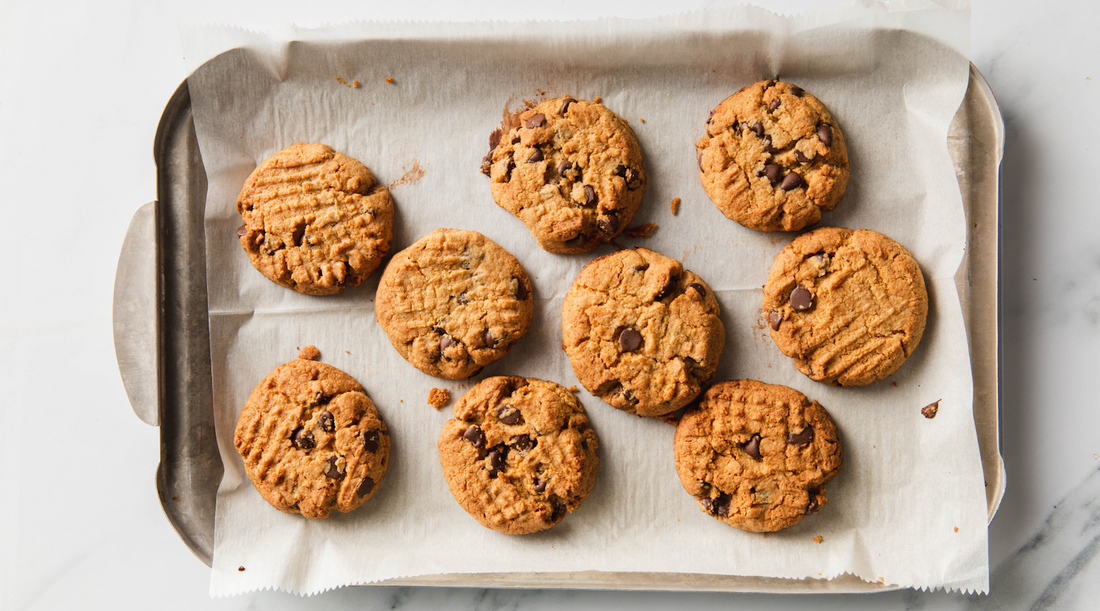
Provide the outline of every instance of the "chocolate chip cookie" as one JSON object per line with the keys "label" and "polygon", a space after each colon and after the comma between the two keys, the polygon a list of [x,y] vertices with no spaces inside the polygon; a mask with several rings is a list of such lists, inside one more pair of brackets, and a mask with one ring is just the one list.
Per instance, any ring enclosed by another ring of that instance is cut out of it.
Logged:
{"label": "chocolate chip cookie", "polygon": [[461,507],[486,527],[507,534],[527,534],[549,529],[582,504],[594,485],[598,466],[598,441],[582,406],[573,394],[556,383],[530,378],[497,376],[485,379],[462,396],[453,409],[454,418],[445,424],[438,441],[440,460],[449,489]]}
{"label": "chocolate chip cookie", "polygon": [[820,101],[797,86],[770,79],[744,88],[718,104],[706,122],[706,134],[696,144],[701,181],[709,197],[724,215],[746,227],[762,231],[796,231],[820,221],[822,212],[832,210],[843,196],[850,175],[844,137],[836,121]]}
{"label": "chocolate chip cookie", "polygon": [[391,442],[386,427],[374,405],[358,382],[338,368],[301,358],[275,368],[252,392],[239,417],[233,443],[243,459],[246,473],[261,496],[278,510],[315,519],[326,518],[333,509],[346,513],[357,508],[376,493],[386,472]]}
{"label": "chocolate chip cookie", "polygon": [[453,229],[437,229],[394,256],[382,274],[375,301],[377,320],[396,350],[415,367],[432,376],[450,379],[462,379],[474,375],[487,365],[503,357],[526,333],[533,315],[532,287],[526,271],[515,257],[479,232]]}
{"label": "chocolate chip cookie", "polygon": [[490,176],[492,194],[497,204],[522,220],[544,250],[555,253],[576,253],[589,251],[616,238],[626,229],[640,207],[646,182],[641,151],[633,131],[625,122],[601,104],[565,97],[546,101],[520,115],[518,125],[506,132],[497,129],[490,137],[490,151],[483,162],[482,171]]}
{"label": "chocolate chip cookie", "polygon": [[689,410],[678,423],[674,442],[676,470],[685,489],[696,498],[703,511],[732,526],[752,532],[771,532],[790,527],[821,508],[827,501],[823,487],[838,474],[842,465],[842,452],[835,424],[822,406],[793,389],[752,380],[720,382],[708,389],[699,405]]}
{"label": "chocolate chip cookie", "polygon": [[237,200],[237,208],[244,222],[237,233],[241,244],[254,267],[274,282],[308,295],[329,295],[360,284],[380,265],[390,246],[394,214],[392,200],[386,187],[377,183],[371,171],[361,163],[322,144],[297,143],[276,153],[259,165],[248,178]]}
{"label": "chocolate chip cookie", "polygon": [[763,308],[773,340],[782,352],[793,359],[799,370],[812,379],[840,386],[864,386],[893,374],[916,348],[923,334],[928,310],[928,298],[921,269],[905,248],[885,235],[873,231],[823,227],[799,236],[778,254],[764,288]]}
{"label": "chocolate chip cookie", "polygon": [[618,409],[644,416],[661,416],[684,406],[698,395],[703,384],[714,375],[724,348],[725,334],[719,315],[719,306],[710,286],[675,260],[645,248],[617,252],[594,260],[583,268],[565,297],[562,310],[563,347],[580,382],[592,393]]}

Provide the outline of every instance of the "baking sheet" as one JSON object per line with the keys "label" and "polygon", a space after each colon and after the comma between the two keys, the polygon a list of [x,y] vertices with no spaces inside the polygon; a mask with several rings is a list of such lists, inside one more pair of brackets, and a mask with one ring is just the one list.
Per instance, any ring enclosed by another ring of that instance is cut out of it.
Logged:
{"label": "baking sheet", "polygon": [[[435,69],[449,72],[451,81],[422,75],[425,56],[390,42],[294,44],[269,57],[245,52],[203,69],[191,81],[199,139],[210,180],[207,218],[211,336],[215,405],[226,473],[219,501],[212,593],[227,593],[265,586],[305,591],[405,574],[523,570],[588,570],[830,577],[847,570],[869,580],[920,586],[984,587],[985,505],[975,441],[966,366],[966,340],[952,278],[966,240],[957,185],[943,142],[966,80],[952,90],[896,68],[924,39],[906,31],[854,28],[827,54],[814,35],[837,40],[818,23],[803,40],[817,55],[782,54],[754,62],[737,55],[780,46],[735,30],[714,33],[715,14],[706,14],[707,57],[695,43],[699,29],[627,23],[631,46],[610,35],[611,23],[587,24],[562,48],[562,31],[522,46],[529,69],[501,78],[513,93],[602,95],[608,106],[632,122],[645,151],[651,182],[638,222],[657,221],[662,227],[645,245],[678,257],[712,284],[719,296],[730,341],[718,378],[753,377],[798,388],[830,408],[846,439],[847,470],[829,487],[830,507],[793,529],[767,538],[734,531],[701,514],[680,487],[659,439],[671,448],[671,427],[626,416],[581,393],[603,442],[601,481],[585,506],[548,534],[518,541],[483,531],[450,500],[434,459],[434,438],[445,417],[422,405],[430,386],[464,387],[421,376],[399,359],[372,321],[372,284],[324,302],[288,293],[255,274],[234,243],[219,236],[236,234],[231,202],[249,170],[266,155],[296,140],[322,140],[366,162],[384,182],[396,182],[415,165],[426,172],[418,182],[395,186],[398,249],[437,225],[479,229],[519,256],[534,277],[540,322],[510,357],[483,373],[519,373],[574,383],[565,358],[556,351],[559,299],[587,257],[557,257],[536,251],[521,224],[494,207],[476,168],[504,102],[470,94],[471,66],[486,58],[516,66],[515,39],[481,28],[485,40],[440,40],[427,36]],[[753,234],[725,220],[710,204],[676,151],[690,146],[712,106],[739,85],[779,72],[824,99],[844,127],[852,150],[855,188],[830,223],[874,228],[893,236],[912,250],[930,279],[934,316],[917,356],[876,392],[827,388],[804,379],[774,350],[758,322],[759,289],[774,254],[790,237]],[[255,382],[304,343],[319,344],[325,360],[354,374],[375,398],[403,450],[396,456],[378,505],[320,524],[273,512],[250,490],[229,441],[239,406]],[[204,77],[223,87],[227,74],[250,88],[270,87],[277,99],[265,110],[244,111],[246,95],[201,96]],[[900,134],[917,139],[917,149],[874,138],[856,118],[880,126],[899,106],[906,109]],[[332,86],[336,76],[373,86],[318,91],[309,109],[277,97]],[[945,399],[931,432],[912,427],[905,416],[936,399]],[[917,52],[942,67],[959,61],[958,52],[937,45]],[[669,39],[673,52],[641,53],[646,36]],[[397,100],[387,99],[379,65],[394,76]],[[888,88],[870,88],[859,79],[888,71]],[[365,539],[379,565],[361,570],[369,555],[353,551]],[[874,51],[875,62],[850,65],[857,50]],[[674,195],[685,200],[680,215],[672,218],[666,203]],[[346,93],[370,93],[379,115]],[[807,33],[786,21],[778,39]],[[941,497],[924,503],[926,485],[934,485]],[[683,70],[701,58],[712,72]],[[736,50],[733,59],[716,55],[712,48]],[[438,127],[442,115],[452,127],[446,138]],[[938,533],[951,521],[963,534]],[[468,549],[486,550],[482,559],[460,553]],[[591,44],[604,45],[593,67]],[[393,540],[396,549],[380,551],[381,540]],[[294,132],[295,115],[310,133]],[[471,202],[448,206],[441,196]],[[203,121],[221,117],[213,133]],[[667,96],[643,95],[645,85]],[[481,69],[507,76],[491,63]],[[417,512],[415,519],[385,519]],[[671,84],[690,78],[692,88]],[[418,538],[429,547],[406,546]]]}

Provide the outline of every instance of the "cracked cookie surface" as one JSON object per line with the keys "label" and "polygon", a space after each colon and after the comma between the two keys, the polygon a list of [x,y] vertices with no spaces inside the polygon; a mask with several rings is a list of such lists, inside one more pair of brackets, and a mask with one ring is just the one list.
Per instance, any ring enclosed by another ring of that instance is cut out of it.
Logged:
{"label": "cracked cookie surface", "polygon": [[762,231],[796,231],[820,221],[822,212],[832,210],[843,196],[850,175],[845,140],[836,121],[820,100],[794,85],[770,79],[744,88],[718,104],[706,123],[706,133],[696,145],[701,182],[710,198],[724,215],[746,227]]}
{"label": "cracked cookie surface", "polygon": [[447,421],[438,440],[440,462],[449,488],[459,505],[485,527],[507,534],[526,534],[547,530],[580,506],[593,488],[598,470],[597,437],[580,402],[567,389],[553,382],[513,376],[498,376],[485,379],[463,395],[453,409],[453,419]]}
{"label": "cracked cookie surface", "polygon": [[792,358],[800,371],[812,379],[839,386],[861,386],[874,383],[894,373],[917,347],[924,331],[928,309],[928,298],[923,276],[917,263],[904,247],[885,235],[873,231],[823,227],[799,236],[777,255],[764,289],[763,308],[772,338],[783,353]]}
{"label": "cracked cookie surface", "polygon": [[709,388],[698,406],[688,410],[677,425],[674,442],[676,470],[684,488],[695,497],[704,512],[734,527],[755,532],[773,532],[792,526],[819,509],[827,502],[823,487],[838,474],[842,465],[842,452],[835,424],[824,408],[792,388],[751,380],[719,382]]}
{"label": "cracked cookie surface", "polygon": [[498,129],[490,137],[490,151],[483,162],[482,171],[490,176],[492,194],[497,204],[522,220],[545,251],[556,253],[576,253],[589,251],[616,238],[626,229],[639,209],[646,182],[641,151],[633,131],[625,122],[601,104],[565,97],[548,100],[520,114],[518,124],[505,133]]}
{"label": "cracked cookie surface", "polygon": [[563,347],[578,378],[587,390],[618,409],[644,416],[662,416],[682,407],[698,395],[703,384],[715,374],[725,343],[724,328],[719,318],[719,305],[710,287],[700,278],[675,260],[644,247],[617,252],[594,260],[583,268],[565,297],[562,309]]}
{"label": "cracked cookie surface", "polygon": [[392,200],[386,187],[378,184],[370,170],[361,163],[322,144],[298,143],[279,151],[260,164],[250,175],[237,199],[237,206],[244,223],[238,230],[238,238],[254,267],[274,282],[302,293],[312,295],[329,295],[360,284],[380,265],[390,246],[394,214]]}
{"label": "cracked cookie surface", "polygon": [[273,370],[252,392],[239,417],[234,436],[234,445],[242,457],[247,475],[263,498],[277,509],[315,519],[326,518],[333,509],[343,512],[353,511],[376,493],[386,472],[390,447],[390,438],[375,406],[357,381],[337,368],[300,357]]}
{"label": "cracked cookie surface", "polygon": [[532,285],[525,270],[515,257],[487,237],[475,231],[451,229],[437,229],[394,256],[382,274],[375,300],[377,320],[396,350],[414,367],[432,376],[449,379],[464,379],[476,374],[482,368],[506,355],[528,330],[533,316]]}

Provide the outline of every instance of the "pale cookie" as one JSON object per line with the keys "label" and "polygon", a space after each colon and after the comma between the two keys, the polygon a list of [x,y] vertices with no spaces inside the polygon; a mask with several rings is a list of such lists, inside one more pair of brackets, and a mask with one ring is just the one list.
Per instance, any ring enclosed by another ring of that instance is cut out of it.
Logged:
{"label": "pale cookie", "polygon": [[616,238],[626,229],[639,209],[646,182],[641,151],[633,132],[627,124],[601,104],[567,97],[548,100],[520,114],[518,125],[505,133],[498,129],[490,137],[490,150],[481,170],[490,176],[492,194],[497,204],[522,220],[544,250],[556,253],[576,253],[589,251]]}
{"label": "pale cookie", "polygon": [[822,212],[832,210],[843,196],[850,175],[844,137],[835,119],[818,99],[794,85],[773,80],[743,88],[716,106],[706,124],[706,135],[696,145],[701,181],[709,197],[725,216],[747,227],[763,231],[796,231],[820,221]]}
{"label": "pale cookie", "polygon": [[916,348],[923,334],[928,310],[928,298],[921,269],[906,249],[890,238],[874,231],[824,227],[799,236],[778,254],[764,288],[763,307],[773,339],[782,352],[793,359],[798,369],[812,379],[840,386],[864,386],[883,379],[895,372]]}
{"label": "pale cookie", "polygon": [[370,170],[361,163],[322,144],[297,143],[276,153],[259,165],[248,178],[236,202],[244,223],[237,231],[240,242],[254,267],[276,283],[308,295],[330,295],[360,284],[380,265],[390,246],[394,214],[392,200],[386,187],[378,184]]}
{"label": "pale cookie", "polygon": [[675,260],[645,248],[617,252],[594,260],[583,268],[565,297],[562,310],[563,347],[578,379],[589,391],[618,409],[644,416],[662,416],[683,407],[700,393],[703,384],[715,374],[725,343],[724,328],[719,318],[719,306],[713,292],[703,280]]}
{"label": "pale cookie", "polygon": [[676,470],[685,489],[696,498],[703,511],[732,526],[752,532],[771,532],[790,527],[821,508],[827,501],[823,487],[838,474],[842,465],[842,452],[835,424],[823,407],[791,388],[749,380],[720,382],[708,389],[699,405],[688,410],[677,426],[674,444]]}
{"label": "pale cookie", "polygon": [[515,257],[491,240],[477,232],[453,229],[438,229],[395,255],[385,268],[378,287],[375,304],[377,320],[396,350],[415,367],[432,376],[450,379],[468,378],[507,354],[525,334],[532,320],[533,306],[530,281],[523,267]]}
{"label": "pale cookie", "polygon": [[454,418],[445,424],[438,441],[439,456],[448,487],[459,505],[485,527],[507,534],[526,534],[547,530],[580,506],[593,488],[598,470],[598,441],[581,404],[567,389],[555,383],[531,378],[498,376],[485,379],[462,396],[453,409]]}
{"label": "pale cookie", "polygon": [[316,519],[325,518],[334,509],[345,513],[357,508],[376,493],[387,469],[390,441],[385,425],[363,387],[347,374],[332,366],[300,358],[275,368],[252,392],[239,417],[233,442],[243,460],[246,472],[256,489],[266,501],[281,511]]}

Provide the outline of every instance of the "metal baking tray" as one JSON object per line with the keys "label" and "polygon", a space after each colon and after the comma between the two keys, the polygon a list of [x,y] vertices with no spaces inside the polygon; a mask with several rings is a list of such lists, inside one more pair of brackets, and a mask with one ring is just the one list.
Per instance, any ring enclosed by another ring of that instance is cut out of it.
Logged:
{"label": "metal baking tray", "polygon": [[[212,563],[216,493],[224,471],[215,436],[208,314],[204,224],[207,178],[197,141],[186,80],[169,99],[155,135],[154,156],[157,169],[157,199],[140,207],[130,221],[118,263],[114,289],[113,322],[116,353],[124,385],[134,413],[145,422],[160,429],[160,460],[156,474],[156,489],[168,520],[191,551],[208,566]],[[1004,144],[1003,121],[992,91],[975,66],[971,65],[968,92],[950,127],[948,140],[967,216],[967,251],[955,279],[961,299],[971,355],[974,381],[974,414],[986,482],[989,519],[993,518],[1006,487],[1000,444],[1000,305],[999,292],[1000,224],[999,170]],[[893,588],[846,575],[828,581],[714,575],[585,571],[566,573],[512,573],[431,575],[388,580],[376,584],[436,586],[771,592],[795,593],[874,592]]]}

